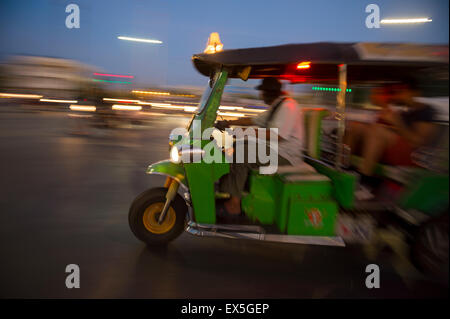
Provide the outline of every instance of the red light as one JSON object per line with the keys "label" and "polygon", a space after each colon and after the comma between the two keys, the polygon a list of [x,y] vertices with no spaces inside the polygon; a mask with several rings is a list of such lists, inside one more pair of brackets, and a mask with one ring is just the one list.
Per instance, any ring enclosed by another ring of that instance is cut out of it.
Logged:
{"label": "red light", "polygon": [[134,76],[126,75],[120,75],[108,74],[94,73],[94,75],[100,76],[113,77],[128,78],[134,78]]}
{"label": "red light", "polygon": [[308,69],[312,66],[310,65],[311,63],[311,62],[302,62],[297,65],[297,69]]}

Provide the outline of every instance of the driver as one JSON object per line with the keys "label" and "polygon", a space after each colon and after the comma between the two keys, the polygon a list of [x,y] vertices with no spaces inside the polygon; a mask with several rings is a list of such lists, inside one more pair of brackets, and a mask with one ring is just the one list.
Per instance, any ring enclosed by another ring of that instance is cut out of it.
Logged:
{"label": "driver", "polygon": [[[261,98],[269,107],[266,111],[254,118],[246,117],[229,121],[220,121],[216,123],[216,128],[223,129],[232,126],[256,126],[264,128],[274,128],[278,129],[277,137],[278,139],[278,165],[297,165],[303,162],[302,154],[304,134],[303,117],[302,110],[295,100],[282,91],[282,84],[277,78],[265,78],[262,82],[256,89],[260,91]],[[263,165],[256,159],[257,163],[230,163],[230,173],[221,178],[220,183],[220,190],[231,195],[230,199],[218,205],[218,215],[221,216],[231,215],[236,216],[242,215],[241,206],[241,197],[248,177],[249,171]],[[266,137],[256,136],[260,139],[265,139],[269,145],[271,130],[267,130]]]}

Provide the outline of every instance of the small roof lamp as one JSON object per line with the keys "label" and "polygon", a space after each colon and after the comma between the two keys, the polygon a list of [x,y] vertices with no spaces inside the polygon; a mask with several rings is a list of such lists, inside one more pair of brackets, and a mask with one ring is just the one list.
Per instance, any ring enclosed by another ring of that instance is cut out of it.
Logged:
{"label": "small roof lamp", "polygon": [[208,39],[207,45],[204,51],[204,53],[210,54],[214,54],[215,53],[223,50],[223,45],[220,40],[219,34],[216,32],[212,32],[214,33],[211,33]]}

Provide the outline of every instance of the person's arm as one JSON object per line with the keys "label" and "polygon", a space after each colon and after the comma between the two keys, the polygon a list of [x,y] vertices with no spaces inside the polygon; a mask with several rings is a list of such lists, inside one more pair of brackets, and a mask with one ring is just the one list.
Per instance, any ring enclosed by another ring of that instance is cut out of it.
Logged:
{"label": "person's arm", "polygon": [[255,117],[247,117],[239,118],[235,120],[228,120],[218,121],[215,126],[220,129],[222,130],[231,126],[261,126],[261,124],[265,122],[265,116],[267,116],[266,112],[262,113]]}
{"label": "person's arm", "polygon": [[[266,129],[265,132],[265,140],[269,142],[270,140],[271,131],[270,129]],[[277,135],[278,142],[282,142],[280,141],[284,140],[279,134],[273,133]],[[258,138],[264,138],[260,136],[259,135],[259,131],[257,130],[255,130],[256,136]]]}
{"label": "person's arm", "polygon": [[[231,120],[227,121],[227,124],[230,126],[250,126],[257,125],[254,120],[256,118],[252,117],[243,117],[245,118],[240,118],[235,120]],[[268,141],[270,141],[270,129],[266,129],[265,132],[265,139]],[[255,133],[257,138],[263,138],[259,136],[259,132],[256,128]],[[279,142],[281,139],[281,138],[279,135],[278,138]]]}
{"label": "person's arm", "polygon": [[416,146],[420,146],[425,144],[430,137],[431,137],[435,130],[435,128],[433,124],[429,122],[418,122],[413,124],[412,128],[407,127],[401,118],[394,125],[396,128],[398,133],[409,141],[412,145]]}
{"label": "person's arm", "polygon": [[394,127],[399,135],[403,136],[406,139],[414,146],[419,146],[425,144],[429,137],[434,133],[435,129],[434,125],[429,122],[422,122],[424,121],[414,123],[411,128],[407,126],[398,112],[391,112],[387,117]]}
{"label": "person's arm", "polygon": [[251,117],[245,117],[234,120],[231,120],[227,121],[230,126],[250,126],[254,125],[254,124]]}

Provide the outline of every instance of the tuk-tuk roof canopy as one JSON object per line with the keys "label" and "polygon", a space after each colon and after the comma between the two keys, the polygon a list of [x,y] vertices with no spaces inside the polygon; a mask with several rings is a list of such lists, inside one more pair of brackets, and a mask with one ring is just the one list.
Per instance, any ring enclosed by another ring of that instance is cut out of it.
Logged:
{"label": "tuk-tuk roof canopy", "polygon": [[226,50],[213,54],[197,54],[192,57],[194,65],[199,72],[206,76],[210,76],[212,71],[222,67],[228,68],[230,78],[238,78],[245,67],[251,67],[249,78],[277,77],[295,82],[336,82],[338,78],[338,65],[347,64],[347,78],[349,82],[397,80],[410,75],[415,75],[422,69],[448,68],[448,45],[427,45],[404,43],[339,43],[321,42],[319,43],[294,44],[266,47]]}

